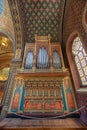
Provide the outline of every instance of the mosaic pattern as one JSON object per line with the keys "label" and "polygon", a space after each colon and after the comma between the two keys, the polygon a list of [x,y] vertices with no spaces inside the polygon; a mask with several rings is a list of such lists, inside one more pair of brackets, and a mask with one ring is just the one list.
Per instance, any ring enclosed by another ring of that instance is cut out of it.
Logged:
{"label": "mosaic pattern", "polygon": [[25,24],[26,42],[34,42],[35,38],[35,34],[40,35],[45,35],[43,36],[50,34],[51,36],[51,42],[55,42],[59,41],[59,35],[60,31],[59,27],[62,17],[63,10],[64,0],[23,0],[22,3],[23,1],[23,6],[22,10],[24,10],[25,14]]}
{"label": "mosaic pattern", "polygon": [[[16,40],[15,43],[18,43],[16,44],[16,48],[21,49],[22,46],[22,42],[24,37],[22,36],[22,29],[23,27],[22,26],[24,25],[24,21],[23,20],[21,25],[21,21],[20,21],[21,18],[20,18],[20,15],[19,15],[19,8],[17,4],[18,4],[17,2],[18,2],[18,0],[13,0],[13,1],[11,0],[9,1],[9,7],[10,7],[11,13],[12,14],[13,24],[14,24],[14,28],[15,28],[15,39]],[[20,1],[20,7],[22,7],[22,2]],[[23,9],[21,11],[22,14],[23,14]],[[22,24],[23,24],[23,25]]]}

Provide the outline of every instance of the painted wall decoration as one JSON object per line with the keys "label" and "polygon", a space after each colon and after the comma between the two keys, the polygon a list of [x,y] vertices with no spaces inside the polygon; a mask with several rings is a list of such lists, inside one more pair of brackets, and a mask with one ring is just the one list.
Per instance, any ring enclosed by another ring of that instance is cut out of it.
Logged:
{"label": "painted wall decoration", "polygon": [[20,105],[20,111],[23,111],[24,107],[24,100],[25,88],[25,84],[24,84],[22,89],[22,93]]}
{"label": "painted wall decoration", "polygon": [[67,95],[67,99],[69,107],[69,108],[74,109],[75,107],[73,98],[72,93],[69,87],[66,88]]}
{"label": "painted wall decoration", "polygon": [[13,101],[12,105],[12,109],[17,110],[19,105],[19,100],[20,92],[20,88],[17,88],[15,92]]}
{"label": "painted wall decoration", "polygon": [[31,109],[31,111],[35,110],[35,112],[39,112],[40,109],[42,113],[43,112],[47,112],[46,111],[50,112],[50,109],[52,113],[53,112],[57,110],[60,111],[58,110],[62,111],[63,109],[62,100],[58,100],[46,99],[42,101],[40,98],[39,100],[37,99],[32,100],[34,99],[25,99],[24,106],[24,111],[30,112]]}
{"label": "painted wall decoration", "polygon": [[15,85],[15,89],[13,98],[11,108],[11,112],[21,112],[25,114],[34,113],[47,113],[45,112],[52,114],[50,113],[55,113],[55,112],[59,114],[62,113],[67,112],[71,112],[76,110],[76,107],[73,93],[70,80],[69,77],[68,78],[64,78],[61,82],[61,85],[60,82],[57,80],[55,80],[55,83],[53,79],[49,80],[39,80],[41,81],[35,79],[31,81],[32,80],[29,80],[25,82],[21,81],[24,79],[17,79],[17,81]]}
{"label": "painted wall decoration", "polygon": [[55,108],[60,110],[63,109],[63,105],[62,100],[57,100],[55,106]]}
{"label": "painted wall decoration", "polygon": [[64,79],[65,90],[66,94],[67,102],[69,111],[74,111],[76,109],[75,104],[73,92],[71,87],[69,79]]}
{"label": "painted wall decoration", "polygon": [[[38,90],[37,87],[37,81],[34,80],[32,83],[29,80],[26,84],[25,88],[24,103],[24,108],[23,112],[25,113],[26,112],[30,113],[31,112],[38,112],[36,113],[41,112],[39,113],[48,112],[53,112],[54,114],[54,110],[56,112],[63,112],[63,108],[62,93],[61,87],[55,83],[51,81],[53,83],[49,83],[43,80],[44,81],[40,81],[40,84],[38,81]],[[31,84],[32,84],[32,88],[31,85]]]}
{"label": "painted wall decoration", "polygon": [[17,112],[19,108],[20,104],[20,100],[21,92],[21,88],[23,83],[22,79],[16,79],[16,82],[14,92],[12,103],[11,110],[13,112]]}
{"label": "painted wall decoration", "polygon": [[62,83],[61,85],[62,93],[62,97],[63,107],[64,111],[67,111],[67,105],[65,97],[64,85]]}

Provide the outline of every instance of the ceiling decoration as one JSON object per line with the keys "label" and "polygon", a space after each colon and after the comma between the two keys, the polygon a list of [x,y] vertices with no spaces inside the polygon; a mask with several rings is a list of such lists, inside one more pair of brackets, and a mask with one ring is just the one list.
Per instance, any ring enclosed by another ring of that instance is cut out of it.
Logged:
{"label": "ceiling decoration", "polygon": [[[23,44],[22,44],[24,40],[23,41],[22,31],[23,33],[21,21],[20,18],[21,18],[19,14],[19,11],[17,2],[20,1],[20,5],[19,6],[22,4],[22,0],[8,0],[8,2],[10,9],[12,17],[14,29],[15,35],[15,49],[20,48],[20,50],[23,46]],[[22,11],[21,12],[22,14]]]}
{"label": "ceiling decoration", "polygon": [[21,0],[23,1],[19,0],[18,1],[19,7],[21,18],[22,16],[22,23],[24,23],[24,35],[25,41],[30,43],[31,42],[35,42],[35,34],[39,35],[40,36],[45,35],[43,36],[50,34],[51,38],[51,42],[58,42],[60,38],[61,28],[62,19],[64,7],[64,1],[66,0]]}

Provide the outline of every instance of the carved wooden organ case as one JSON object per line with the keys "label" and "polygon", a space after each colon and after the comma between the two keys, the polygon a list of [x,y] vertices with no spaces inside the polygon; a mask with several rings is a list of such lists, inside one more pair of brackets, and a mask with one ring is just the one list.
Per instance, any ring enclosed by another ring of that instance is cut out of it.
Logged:
{"label": "carved wooden organ case", "polygon": [[76,110],[76,104],[73,89],[71,81],[70,76],[68,69],[65,68],[62,53],[60,43],[50,43],[50,36],[39,36],[35,35],[35,43],[26,43],[25,47],[23,60],[22,64],[22,68],[16,72],[15,76],[13,77],[14,83],[13,91],[12,96],[11,102],[9,108],[9,113],[14,112],[18,113],[22,113],[26,115],[42,115],[40,116],[46,115],[50,116],[51,115],[60,115],[66,113],[71,112]]}

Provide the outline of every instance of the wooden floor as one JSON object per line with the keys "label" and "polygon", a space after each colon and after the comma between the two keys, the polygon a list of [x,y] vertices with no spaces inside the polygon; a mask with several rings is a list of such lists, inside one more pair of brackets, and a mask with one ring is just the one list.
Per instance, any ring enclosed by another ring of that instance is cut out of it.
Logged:
{"label": "wooden floor", "polygon": [[0,122],[0,128],[7,128],[5,129],[10,128],[8,129],[13,128],[23,128],[21,129],[26,128],[87,128],[87,126],[82,122],[81,122],[79,118],[71,118],[63,119],[49,120],[31,120],[27,119],[13,118],[8,118],[4,119],[4,120]]}

